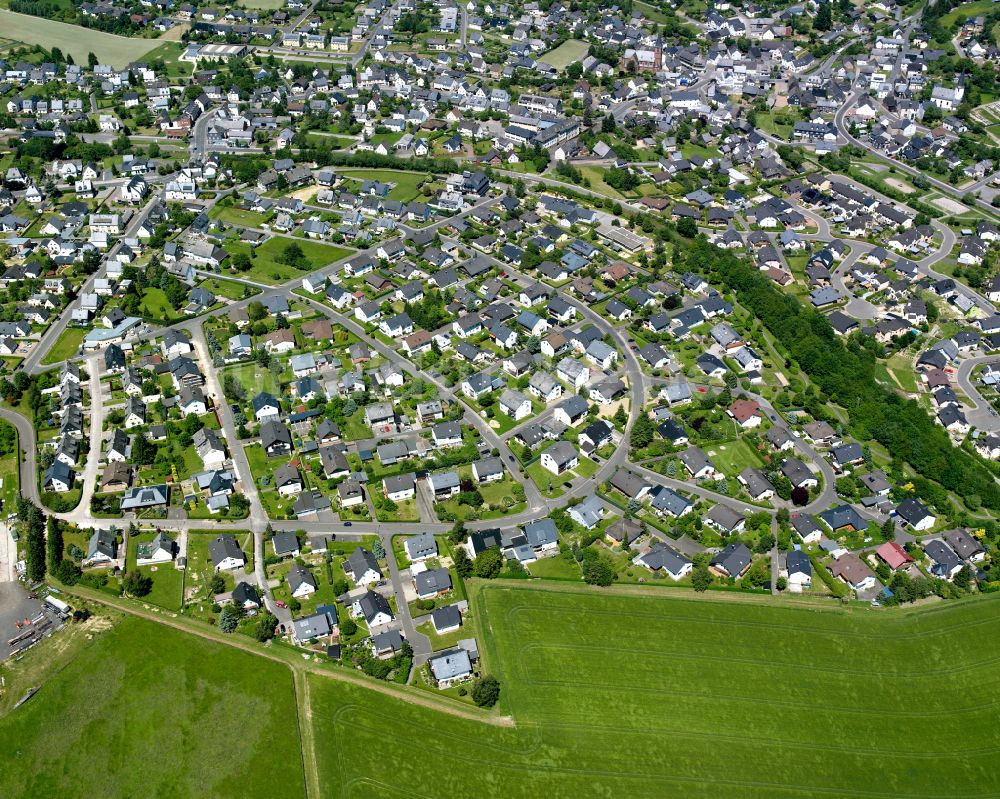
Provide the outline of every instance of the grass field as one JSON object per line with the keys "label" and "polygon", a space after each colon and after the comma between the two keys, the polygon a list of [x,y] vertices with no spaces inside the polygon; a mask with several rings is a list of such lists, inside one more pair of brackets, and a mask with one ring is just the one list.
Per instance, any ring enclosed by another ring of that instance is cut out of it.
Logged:
{"label": "grass field", "polygon": [[[306,239],[291,239],[284,237],[274,236],[257,248],[251,269],[242,276],[252,280],[268,283],[281,283],[307,274],[311,271],[325,266],[349,255],[354,251],[332,245]],[[306,268],[301,270],[281,263],[277,260],[288,245],[293,243],[298,244],[309,264]],[[226,248],[232,255],[242,251],[250,253],[250,246],[241,242],[228,242]]]}
{"label": "grass field", "polygon": [[758,468],[762,465],[761,461],[744,438],[739,440],[714,445],[706,451],[713,462],[726,476],[734,478],[746,468]]}
{"label": "grass field", "polygon": [[534,590],[495,584],[473,593],[480,646],[503,687],[502,711],[514,715],[515,728],[482,725],[394,701],[370,692],[313,678],[310,696],[323,713],[314,713],[321,785],[339,785],[338,797],[466,794],[483,797],[573,796],[688,797],[842,797],[989,796],[1000,790],[1000,778],[991,765],[1000,737],[993,707],[999,694],[993,664],[1000,625],[996,600],[946,604],[909,612],[697,600],[679,595],[640,598],[579,590]]}
{"label": "grass field", "polygon": [[[98,638],[45,684],[29,703],[0,720],[0,746],[5,754],[4,797],[170,796],[175,797],[302,797],[304,789],[292,676],[285,666],[146,621],[127,619]],[[13,683],[21,694],[30,686]]]}
{"label": "grass field", "polygon": [[36,44],[47,48],[58,47],[66,54],[72,55],[76,63],[86,64],[89,52],[95,53],[101,63],[106,63],[118,68],[140,59],[160,44],[156,39],[128,38],[38,17],[15,13],[5,9],[0,9],[0,25],[4,38],[15,40],[26,44]]}
{"label": "grass field", "polygon": [[955,7],[946,14],[942,15],[939,20],[940,25],[946,30],[956,29],[968,18],[981,15],[986,15],[995,8],[994,0],[976,0],[976,2],[967,3]]}
{"label": "grass field", "polygon": [[0,428],[9,427],[14,433],[14,449],[8,454],[0,456],[0,480],[2,484],[0,488],[0,497],[3,501],[4,512],[11,512],[20,493],[19,472],[20,465],[19,460],[20,447],[16,430],[10,423],[4,420],[0,420]]}
{"label": "grass field", "polygon": [[158,45],[147,53],[145,58],[151,61],[158,59],[162,60],[170,75],[190,75],[193,71],[193,64],[178,60],[186,48],[183,43],[161,39]]}
{"label": "grass field", "polygon": [[596,166],[583,166],[578,168],[583,175],[590,181],[590,188],[595,191],[608,197],[615,199],[621,199],[623,195],[605,182],[603,178],[605,171],[603,168]]}
{"label": "grass field", "polygon": [[260,289],[236,282],[220,278],[208,278],[198,285],[212,292],[218,297],[223,297],[234,300],[243,299],[245,295],[250,296],[260,293]]}
{"label": "grass field", "polygon": [[77,327],[67,327],[58,337],[51,348],[42,359],[42,364],[54,364],[62,362],[77,355],[87,330]]}
{"label": "grass field", "polygon": [[563,70],[571,63],[582,60],[587,54],[588,46],[586,42],[578,40],[570,39],[541,56],[539,60],[549,64],[557,69]]}
{"label": "grass field", "polygon": [[388,194],[388,198],[408,202],[421,195],[416,186],[428,178],[427,174],[415,172],[390,170],[373,170],[343,169],[337,171],[341,176],[356,181],[371,180],[395,184]]}
{"label": "grass field", "polygon": [[164,291],[157,287],[148,287],[144,290],[142,301],[140,305],[140,310],[144,318],[157,321],[172,321],[181,315],[168,300]]}

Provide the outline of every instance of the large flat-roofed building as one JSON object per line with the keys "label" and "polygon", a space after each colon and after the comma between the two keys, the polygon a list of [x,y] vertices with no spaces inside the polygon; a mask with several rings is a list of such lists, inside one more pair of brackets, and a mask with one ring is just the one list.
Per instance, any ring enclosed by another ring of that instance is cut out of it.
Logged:
{"label": "large flat-roofed building", "polygon": [[249,48],[242,44],[210,44],[202,45],[190,44],[179,60],[193,62],[208,59],[228,60],[232,58],[240,58],[248,54]]}

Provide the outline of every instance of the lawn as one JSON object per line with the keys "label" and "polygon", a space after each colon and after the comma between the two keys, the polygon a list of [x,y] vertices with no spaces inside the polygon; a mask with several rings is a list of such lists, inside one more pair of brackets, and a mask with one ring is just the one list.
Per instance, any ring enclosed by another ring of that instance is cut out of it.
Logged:
{"label": "lawn", "polygon": [[12,12],[6,9],[0,9],[0,28],[5,38],[33,45],[40,45],[47,48],[58,47],[67,55],[72,55],[76,63],[86,64],[90,52],[95,53],[99,61],[120,68],[133,61],[139,60],[159,45],[156,39],[133,38],[118,36],[65,23]]}
{"label": "lawn", "polygon": [[[251,269],[242,276],[249,279],[267,283],[281,283],[307,274],[312,271],[326,266],[351,254],[351,250],[315,241],[275,236],[256,248]],[[301,248],[307,262],[302,269],[281,263],[278,259],[282,256],[284,249],[293,242]],[[247,244],[240,242],[227,242],[226,249],[233,255],[243,251],[250,254],[251,248]]]}
{"label": "lawn", "polygon": [[745,440],[740,439],[715,445],[706,450],[713,463],[728,477],[734,478],[746,468],[758,468],[762,465],[760,460],[752,450]]}
{"label": "lawn", "polygon": [[[244,530],[192,531],[188,533],[186,582],[185,590],[189,602],[196,602],[210,599],[208,584],[215,572],[209,557],[208,548],[209,542],[221,533],[226,532],[233,535],[247,559],[245,570],[248,574],[253,573],[253,561],[254,551],[252,534]],[[227,591],[231,591],[235,586],[231,572],[223,570],[219,572],[224,578]]]}
{"label": "lawn", "polygon": [[169,41],[163,38],[160,44],[146,54],[145,60],[151,62],[158,60],[162,61],[170,75],[190,75],[193,71],[193,64],[178,60],[187,48],[184,43],[176,41]]}
{"label": "lawn", "polygon": [[512,715],[516,726],[488,726],[326,680],[311,678],[311,698],[324,712],[314,714],[321,785],[341,785],[340,797],[462,794],[481,797],[573,796],[801,798],[827,796],[988,796],[1000,790],[1000,780],[989,758],[1000,737],[994,717],[993,641],[1000,641],[1000,619],[994,597],[900,612],[696,599],[684,591],[640,598],[569,587],[560,591],[494,584],[472,593],[486,666],[502,683],[501,711]]}
{"label": "lawn", "polygon": [[156,535],[155,530],[146,530],[135,536],[130,536],[127,557],[127,570],[137,568],[142,573],[150,576],[153,581],[151,592],[142,600],[148,603],[172,611],[179,611],[183,603],[184,572],[176,568],[173,562],[136,567],[136,550],[139,543],[152,541]]}
{"label": "lawn", "polygon": [[976,2],[967,3],[955,7],[950,11],[940,17],[939,23],[943,29],[948,30],[956,29],[968,18],[981,15],[985,15],[992,11],[995,7],[993,0],[976,0]]}
{"label": "lawn", "polygon": [[13,449],[8,453],[0,456],[0,499],[2,499],[4,513],[13,512],[14,505],[20,493],[19,462],[19,454],[20,450],[16,429],[8,422],[0,419],[0,429],[9,428],[13,436]]}
{"label": "lawn", "polygon": [[386,170],[354,170],[346,169],[337,171],[343,177],[357,181],[370,180],[394,184],[388,195],[389,199],[394,199],[406,202],[413,200],[420,195],[417,185],[430,177],[426,174],[417,172]]}
{"label": "lawn", "polygon": [[203,281],[200,286],[210,291],[219,297],[223,297],[234,300],[239,300],[247,296],[259,294],[261,289],[233,281],[220,278],[210,278]]}
{"label": "lawn", "polygon": [[144,318],[153,321],[172,321],[180,316],[178,312],[170,302],[163,290],[157,287],[148,287],[144,290],[142,301],[139,307]]}
{"label": "lawn", "polygon": [[231,225],[256,228],[261,227],[268,218],[268,215],[257,212],[234,207],[230,205],[216,205],[208,212],[211,219],[220,219]]}
{"label": "lawn", "polygon": [[392,510],[382,507],[385,500],[384,492],[380,483],[376,483],[369,487],[375,507],[377,520],[383,522],[420,522],[420,516],[415,497],[411,499],[395,501],[396,509]]}
{"label": "lawn", "polygon": [[605,173],[604,169],[598,166],[583,166],[578,168],[584,176],[590,181],[590,188],[595,191],[608,197],[615,199],[621,199],[623,195],[604,181],[603,177]]}
{"label": "lawn", "polygon": [[536,460],[524,469],[545,497],[549,498],[557,498],[565,492],[564,482],[570,482],[578,477],[589,477],[597,471],[597,463],[581,455],[577,468],[559,475],[554,474],[543,467],[540,460]]}
{"label": "lawn", "polygon": [[79,327],[67,327],[58,337],[51,348],[42,359],[42,364],[57,364],[76,356],[87,331]]}
{"label": "lawn", "polygon": [[[87,646],[60,671],[45,682],[36,697],[0,720],[0,746],[5,754],[3,795],[11,797],[56,796],[65,798],[103,796],[240,797],[300,797],[305,794],[293,684],[289,670],[285,666],[146,621],[128,618]],[[18,683],[16,667],[8,678],[21,696],[31,686]],[[54,643],[38,649],[58,658]]]}
{"label": "lawn", "polygon": [[588,53],[588,44],[583,41],[570,39],[543,55],[538,59],[560,70],[564,69],[572,63],[582,60]]}

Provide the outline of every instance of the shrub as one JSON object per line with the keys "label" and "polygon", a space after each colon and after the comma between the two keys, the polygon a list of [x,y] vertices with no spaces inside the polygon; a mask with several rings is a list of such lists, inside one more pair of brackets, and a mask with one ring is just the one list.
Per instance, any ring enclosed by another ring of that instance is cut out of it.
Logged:
{"label": "shrub", "polygon": [[498,700],[500,695],[500,684],[498,680],[491,675],[484,675],[475,682],[472,689],[472,696],[473,700],[477,706],[486,708],[494,706]]}

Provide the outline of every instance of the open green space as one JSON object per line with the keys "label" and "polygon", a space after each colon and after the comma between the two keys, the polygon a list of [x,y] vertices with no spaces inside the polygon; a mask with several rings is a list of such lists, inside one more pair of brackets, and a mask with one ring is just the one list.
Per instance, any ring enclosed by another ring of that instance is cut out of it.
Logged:
{"label": "open green space", "polygon": [[[286,237],[274,236],[253,251],[249,245],[242,242],[229,242],[224,246],[233,256],[243,251],[252,257],[252,267],[243,277],[262,282],[277,284],[305,275],[314,270],[326,266],[351,254],[352,250],[305,239],[291,239]],[[302,251],[305,261],[302,269],[283,263],[279,260],[288,246],[293,243],[298,245]]]}
{"label": "open green space", "polygon": [[370,180],[394,184],[387,197],[405,202],[409,202],[420,195],[417,185],[428,179],[428,174],[406,171],[384,170],[376,170],[342,169],[337,171],[342,177],[357,181]]}
{"label": "open green space", "polygon": [[717,444],[707,450],[710,458],[716,466],[728,477],[734,478],[746,468],[759,468],[762,464],[761,460],[752,450],[749,444],[743,438],[738,440]]}
{"label": "open green space", "polygon": [[145,55],[145,60],[152,62],[157,60],[162,61],[170,75],[190,75],[193,71],[193,63],[181,61],[180,57],[186,49],[186,44],[180,41],[162,40],[159,44]]}
{"label": "open green space", "polygon": [[560,70],[564,69],[571,63],[582,60],[587,54],[589,45],[585,42],[580,40],[569,39],[540,57],[540,60]]}
{"label": "open green space", "polygon": [[144,530],[137,535],[129,537],[126,566],[127,570],[137,569],[152,579],[152,587],[150,593],[142,599],[147,603],[172,611],[180,610],[183,603],[184,572],[176,567],[174,562],[169,562],[139,566],[136,565],[137,550],[138,544],[152,541],[157,534],[155,530]]}
{"label": "open green space", "polygon": [[486,670],[498,676],[502,685],[501,712],[513,715],[514,727],[488,726],[397,701],[379,694],[311,677],[311,698],[324,712],[314,714],[321,785],[339,785],[341,797],[421,795],[432,785],[434,795],[462,794],[485,797],[590,796],[891,797],[992,795],[1000,786],[990,758],[1000,739],[992,708],[998,696],[993,665],[1000,627],[995,598],[890,612],[817,606],[695,599],[679,592],[641,598],[579,589],[541,591],[495,583],[472,593]]}
{"label": "open green space", "polygon": [[[57,796],[62,798],[105,796],[238,797],[301,797],[305,793],[292,676],[286,666],[153,623],[130,618],[97,637],[45,684],[29,702],[0,719],[0,746],[6,757],[2,793],[8,797]],[[37,685],[20,684],[16,667],[6,678],[20,694]],[[44,648],[52,658],[54,643]]]}
{"label": "open green space", "polygon": [[8,422],[0,419],[0,429],[3,433],[3,439],[11,442],[10,450],[0,456],[0,499],[2,499],[5,512],[12,512],[16,501],[20,493],[20,486],[19,439],[15,428]]}
{"label": "open green space", "polygon": [[956,28],[966,20],[971,17],[984,16],[990,13],[995,7],[993,0],[976,0],[976,2],[967,3],[955,7],[950,11],[940,17],[939,22],[942,28],[949,30]]}
{"label": "open green space", "polygon": [[582,166],[578,168],[585,178],[589,180],[591,189],[601,194],[614,199],[619,199],[623,197],[621,193],[606,183],[603,178],[605,171],[602,167],[596,166]]}
{"label": "open green space", "polygon": [[129,38],[39,17],[16,13],[0,8],[0,25],[4,38],[28,44],[40,45],[46,48],[59,47],[66,55],[72,55],[76,63],[86,64],[89,52],[93,52],[101,62],[120,68],[133,61],[138,60],[158,46],[156,39]]}
{"label": "open green space", "polygon": [[163,290],[157,287],[148,287],[144,290],[140,310],[143,316],[148,319],[157,320],[172,321],[180,316],[177,309],[171,304]]}
{"label": "open green space", "polygon": [[251,296],[260,293],[260,289],[246,284],[220,278],[210,278],[203,281],[200,286],[212,292],[219,297],[223,297],[234,300],[238,300],[242,299],[246,296]]}
{"label": "open green space", "polygon": [[263,226],[268,219],[269,215],[254,211],[235,207],[231,205],[216,205],[208,212],[211,219],[220,219],[224,222],[232,225],[256,228]]}
{"label": "open green space", "polygon": [[51,348],[42,359],[42,364],[54,364],[63,362],[77,355],[86,333],[85,329],[78,327],[67,327],[60,334]]}

